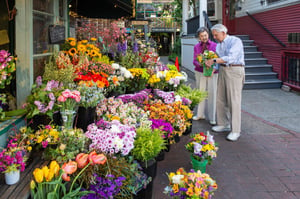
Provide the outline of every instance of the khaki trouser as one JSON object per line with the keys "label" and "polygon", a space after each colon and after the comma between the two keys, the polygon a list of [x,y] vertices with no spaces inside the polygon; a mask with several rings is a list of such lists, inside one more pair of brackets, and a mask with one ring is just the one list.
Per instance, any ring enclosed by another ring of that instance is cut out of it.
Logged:
{"label": "khaki trouser", "polygon": [[231,125],[232,132],[237,133],[241,133],[241,110],[242,90],[244,82],[245,76],[245,71],[244,67],[226,67],[220,66],[219,71],[218,85],[217,100],[217,124],[220,126],[224,126]]}
{"label": "khaki trouser", "polygon": [[[217,93],[217,89],[218,73],[214,73],[212,77],[205,77],[202,72],[195,71],[196,85],[199,90],[208,92],[208,99],[204,100],[198,104],[197,112],[196,116],[202,118],[206,118],[210,121],[216,121],[216,105]],[[208,117],[205,117],[205,113],[207,113]]]}

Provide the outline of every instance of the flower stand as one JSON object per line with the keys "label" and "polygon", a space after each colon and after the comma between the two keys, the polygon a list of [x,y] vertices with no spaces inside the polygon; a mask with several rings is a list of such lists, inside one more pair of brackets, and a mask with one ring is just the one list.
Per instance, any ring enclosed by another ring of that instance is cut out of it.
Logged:
{"label": "flower stand", "polygon": [[75,120],[75,124],[77,128],[79,128],[83,129],[84,132],[87,131],[87,126],[95,121],[96,111],[96,107],[89,107],[87,108],[83,107],[79,107],[78,110],[77,115]]}
{"label": "flower stand", "polygon": [[20,170],[16,170],[18,171],[13,171],[6,173],[5,174],[5,181],[7,185],[12,185],[16,183],[20,180]]}
{"label": "flower stand", "polygon": [[77,111],[71,110],[63,110],[65,111],[61,111],[62,123],[63,121],[63,127],[67,129],[72,129],[73,127],[74,119],[76,112]]}
{"label": "flower stand", "polygon": [[206,167],[208,162],[207,160],[202,161],[196,160],[193,156],[192,154],[191,157],[192,166],[195,171],[200,170],[202,174],[203,173],[207,172],[206,171]]}

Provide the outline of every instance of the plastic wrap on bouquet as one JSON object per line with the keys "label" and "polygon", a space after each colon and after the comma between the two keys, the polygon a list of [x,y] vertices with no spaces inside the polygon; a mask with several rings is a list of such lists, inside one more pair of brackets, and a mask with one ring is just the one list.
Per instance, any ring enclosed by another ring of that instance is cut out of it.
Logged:
{"label": "plastic wrap on bouquet", "polygon": [[195,171],[199,170],[202,172],[200,173],[205,173],[206,171],[206,167],[208,163],[208,160],[204,160],[202,161],[196,160],[193,156],[192,154],[191,156],[192,166]]}
{"label": "plastic wrap on bouquet", "polygon": [[76,112],[77,111],[71,110],[65,110],[61,111],[62,122],[63,124],[62,126],[67,129],[72,129],[73,127],[74,119]]}
{"label": "plastic wrap on bouquet", "polygon": [[213,65],[210,67],[206,67],[205,63],[204,65],[203,63],[203,75],[206,76],[210,77],[212,74],[213,69]]}

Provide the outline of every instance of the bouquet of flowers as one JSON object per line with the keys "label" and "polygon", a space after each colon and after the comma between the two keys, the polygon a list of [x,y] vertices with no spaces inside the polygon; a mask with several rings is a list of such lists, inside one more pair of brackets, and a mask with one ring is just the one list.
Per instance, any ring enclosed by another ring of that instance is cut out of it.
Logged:
{"label": "bouquet of flowers", "polygon": [[206,50],[202,53],[204,54],[199,54],[197,57],[198,60],[201,66],[202,64],[203,68],[203,75],[206,76],[211,76],[213,68],[211,65],[211,67],[207,67],[205,64],[205,60],[216,58],[218,58],[218,56],[215,52],[208,50]]}
{"label": "bouquet of flowers", "polygon": [[42,148],[48,148],[46,147],[50,144],[57,144],[60,138],[61,134],[61,132],[57,130],[55,126],[47,125],[45,126],[41,126],[39,130],[38,130],[33,134],[34,133],[30,133],[28,136],[30,144],[33,145],[37,144],[42,146]]}
{"label": "bouquet of flowers", "polygon": [[90,107],[96,107],[99,102],[103,99],[104,99],[104,89],[97,87],[96,84],[92,83],[90,86],[83,83],[80,83],[77,88],[81,95],[80,106],[87,108]]}
{"label": "bouquet of flowers", "polygon": [[16,70],[15,63],[15,59],[12,55],[11,57],[10,54],[8,51],[4,50],[0,50],[0,75],[1,73],[0,80],[0,89],[6,88],[4,87],[7,85],[9,85],[12,78],[11,72],[12,73]]}
{"label": "bouquet of flowers", "polygon": [[190,170],[190,172],[186,172],[183,168],[179,168],[176,172],[177,173],[172,172],[168,174],[170,185],[165,188],[164,193],[172,197],[172,198],[189,199],[207,199],[211,198],[214,193],[214,192],[218,188],[216,183],[209,175],[205,173],[201,173],[199,170],[196,172],[194,170]]}
{"label": "bouquet of flowers", "polygon": [[25,151],[22,147],[19,147],[16,139],[11,139],[8,144],[7,147],[0,152],[0,172],[8,173],[14,171],[21,170],[21,172],[25,170],[25,164],[26,160],[27,160],[25,156],[24,156],[26,152]]}
{"label": "bouquet of flowers", "polygon": [[213,136],[209,134],[209,132],[208,131],[206,135],[202,132],[199,133],[191,135],[191,139],[185,146],[188,151],[191,152],[192,156],[197,160],[202,161],[207,160],[209,165],[212,161],[217,155],[217,153],[216,153],[218,149],[217,145],[214,140]]}
{"label": "bouquet of flowers", "polygon": [[76,106],[77,106],[81,99],[80,92],[76,90],[73,90],[65,89],[57,99],[61,107],[61,110],[65,111],[66,110],[75,110]]}
{"label": "bouquet of flowers", "polygon": [[89,138],[90,138],[92,143],[90,144],[89,148],[98,150],[105,153],[114,154],[120,153],[124,156],[129,154],[129,152],[134,148],[134,144],[133,146],[135,135],[136,137],[135,127],[121,124],[119,120],[114,120],[111,122],[104,122],[100,120],[99,122],[93,123],[89,125],[86,133],[84,134]]}
{"label": "bouquet of flowers", "polygon": [[31,95],[29,95],[27,99],[25,104],[23,106],[27,111],[27,118],[31,118],[36,115],[40,114],[44,114],[50,116],[51,118],[53,114],[58,108],[56,102],[56,96],[59,91],[62,87],[62,84],[61,84],[57,81],[52,80],[48,81],[45,85],[42,81],[42,77],[38,76],[36,80],[36,85],[35,83],[32,87]]}

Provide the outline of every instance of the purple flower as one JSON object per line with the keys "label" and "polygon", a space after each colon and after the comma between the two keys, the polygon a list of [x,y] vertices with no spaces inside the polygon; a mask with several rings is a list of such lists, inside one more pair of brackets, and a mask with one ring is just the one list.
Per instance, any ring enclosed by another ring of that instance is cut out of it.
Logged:
{"label": "purple flower", "polygon": [[138,45],[139,44],[135,41],[133,45],[133,53],[139,52],[138,51],[139,49]]}

